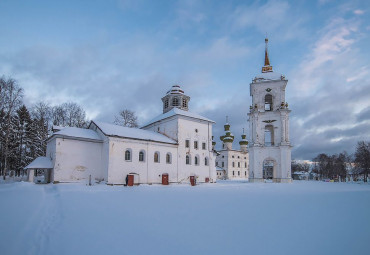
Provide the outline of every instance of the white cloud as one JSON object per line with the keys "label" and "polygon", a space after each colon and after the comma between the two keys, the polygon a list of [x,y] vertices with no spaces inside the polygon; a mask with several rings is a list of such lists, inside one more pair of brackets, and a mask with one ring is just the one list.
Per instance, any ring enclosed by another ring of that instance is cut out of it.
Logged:
{"label": "white cloud", "polygon": [[365,13],[365,11],[360,9],[356,9],[358,10],[354,10],[353,13],[357,15],[361,15]]}

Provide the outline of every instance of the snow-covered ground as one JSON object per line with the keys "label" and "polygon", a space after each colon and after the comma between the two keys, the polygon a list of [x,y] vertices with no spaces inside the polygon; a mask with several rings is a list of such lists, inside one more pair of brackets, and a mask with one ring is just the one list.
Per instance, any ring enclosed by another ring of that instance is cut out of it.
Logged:
{"label": "snow-covered ground", "polygon": [[137,187],[109,186],[104,185],[86,186],[82,184],[58,184],[38,185],[24,182],[0,184],[0,254],[105,254],[272,254],[292,254],[296,255],[309,254],[370,254],[370,185],[297,181],[292,184],[258,184],[225,181],[215,184],[205,184],[194,187],[186,185],[142,185]]}

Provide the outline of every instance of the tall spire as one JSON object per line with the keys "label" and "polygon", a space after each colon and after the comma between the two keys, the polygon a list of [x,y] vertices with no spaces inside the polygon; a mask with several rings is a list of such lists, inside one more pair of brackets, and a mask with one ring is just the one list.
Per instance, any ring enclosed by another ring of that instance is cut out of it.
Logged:
{"label": "tall spire", "polygon": [[266,36],[265,41],[265,55],[264,66],[262,68],[262,73],[271,72],[272,72],[272,66],[270,66],[270,63],[268,53],[268,39]]}

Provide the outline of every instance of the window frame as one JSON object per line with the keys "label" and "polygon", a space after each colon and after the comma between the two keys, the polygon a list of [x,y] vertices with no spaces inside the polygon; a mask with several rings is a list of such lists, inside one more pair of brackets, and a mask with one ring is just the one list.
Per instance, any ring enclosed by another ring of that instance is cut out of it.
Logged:
{"label": "window frame", "polygon": [[128,148],[125,150],[124,158],[125,156],[125,161],[130,162],[132,162],[132,150]]}
{"label": "window frame", "polygon": [[206,150],[206,142],[202,142],[202,150]]}
{"label": "window frame", "polygon": [[[142,149],[139,153],[139,162],[145,162],[145,151],[143,150]],[[141,158],[141,154],[142,156],[142,161]]]}
{"label": "window frame", "polygon": [[169,151],[166,155],[166,163],[168,164],[172,164],[172,156],[170,152]]}
{"label": "window frame", "polygon": [[[160,152],[156,151],[154,154],[154,163],[160,163]],[[157,154],[157,158],[156,156]]]}

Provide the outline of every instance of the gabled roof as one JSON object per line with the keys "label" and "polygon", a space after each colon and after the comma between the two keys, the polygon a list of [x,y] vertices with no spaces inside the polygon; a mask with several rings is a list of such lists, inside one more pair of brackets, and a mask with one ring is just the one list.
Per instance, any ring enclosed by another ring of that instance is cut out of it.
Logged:
{"label": "gabled roof", "polygon": [[102,131],[104,135],[109,136],[134,139],[159,142],[173,144],[177,144],[177,142],[173,140],[162,134],[155,132],[136,128],[132,128],[120,126],[112,124],[101,122],[95,121],[90,122],[93,123]]}
{"label": "gabled roof", "polygon": [[49,169],[53,168],[53,165],[50,159],[46,157],[39,157],[34,160],[27,166],[26,165],[25,169]]}
{"label": "gabled roof", "polygon": [[215,123],[215,122],[198,114],[187,111],[182,110],[177,108],[173,108],[173,109],[163,114],[161,114],[156,117],[141,127],[145,127],[156,122],[169,118],[173,116],[178,115],[184,116],[196,119],[203,120],[208,122]]}
{"label": "gabled roof", "polygon": [[79,138],[91,140],[102,141],[103,139],[98,135],[96,131],[90,129],[71,127],[65,127],[60,130],[60,131],[53,133],[53,134],[49,139],[52,137],[57,136],[59,136],[69,138]]}

